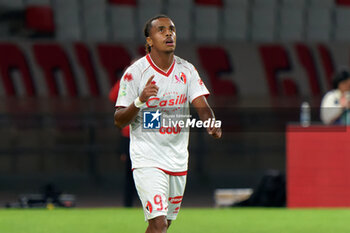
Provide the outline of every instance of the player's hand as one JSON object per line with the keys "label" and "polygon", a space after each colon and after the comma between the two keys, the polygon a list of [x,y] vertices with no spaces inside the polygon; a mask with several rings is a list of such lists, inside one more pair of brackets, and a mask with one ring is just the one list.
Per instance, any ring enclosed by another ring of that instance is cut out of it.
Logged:
{"label": "player's hand", "polygon": [[345,95],[342,95],[340,99],[340,103],[341,107],[345,108],[349,107],[348,106],[349,101],[347,99]]}
{"label": "player's hand", "polygon": [[212,127],[211,129],[210,127],[208,128],[207,129],[208,134],[217,139],[221,138],[222,134],[222,132],[221,128]]}
{"label": "player's hand", "polygon": [[154,75],[152,75],[148,80],[140,96],[139,97],[140,101],[144,103],[145,101],[146,103],[151,96],[156,96],[158,92],[159,88],[155,83],[155,81],[153,81]]}

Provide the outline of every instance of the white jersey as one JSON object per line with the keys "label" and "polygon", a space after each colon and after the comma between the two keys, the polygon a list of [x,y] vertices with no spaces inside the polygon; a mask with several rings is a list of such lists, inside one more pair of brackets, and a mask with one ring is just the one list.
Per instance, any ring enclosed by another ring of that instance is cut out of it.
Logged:
{"label": "white jersey", "polygon": [[156,167],[166,171],[179,173],[187,171],[188,165],[188,152],[189,130],[180,130],[174,127],[162,127],[154,131],[147,131],[144,127],[144,122],[143,113],[149,111],[154,111],[159,108],[171,108],[174,113],[180,112],[185,115],[189,115],[189,104],[196,98],[200,96],[209,94],[198,73],[192,64],[174,55],[173,63],[167,72],[163,71],[154,64],[149,54],[136,61],[136,62],[126,70],[121,81],[116,107],[122,106],[126,107],[133,103],[136,98],[139,97],[150,77],[154,75],[153,81],[159,88],[157,96],[152,96],[136,117],[130,124],[130,153],[133,169],[144,167]]}
{"label": "white jersey", "polygon": [[334,125],[340,124],[345,125],[343,124],[348,124],[348,120],[350,115],[350,111],[344,107],[341,106],[341,99],[346,97],[342,95],[341,91],[337,89],[327,92],[325,95],[322,99],[320,112],[320,116],[323,123],[328,125],[331,124],[336,124]]}

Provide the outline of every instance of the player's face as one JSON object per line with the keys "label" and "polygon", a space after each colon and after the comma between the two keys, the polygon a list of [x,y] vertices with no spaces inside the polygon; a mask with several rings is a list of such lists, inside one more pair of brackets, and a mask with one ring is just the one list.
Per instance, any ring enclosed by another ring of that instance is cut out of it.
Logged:
{"label": "player's face", "polygon": [[170,53],[175,51],[176,43],[176,31],[174,23],[168,18],[160,18],[158,19],[157,19],[152,22],[152,26],[150,31],[150,35],[147,39],[148,44],[152,47],[152,50],[157,50],[160,52],[170,52]]}
{"label": "player's face", "polygon": [[350,91],[350,79],[346,79],[348,80],[345,80],[341,82],[340,82],[338,87],[340,91],[345,92]]}

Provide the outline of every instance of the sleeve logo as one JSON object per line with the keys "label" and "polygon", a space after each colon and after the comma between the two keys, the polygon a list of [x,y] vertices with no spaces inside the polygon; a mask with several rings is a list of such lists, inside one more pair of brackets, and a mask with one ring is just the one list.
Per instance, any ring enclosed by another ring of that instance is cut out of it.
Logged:
{"label": "sleeve logo", "polygon": [[130,73],[126,73],[123,78],[124,80],[129,82],[133,80],[132,74]]}
{"label": "sleeve logo", "polygon": [[125,83],[122,83],[120,86],[119,97],[126,96],[127,95],[126,91],[126,87],[127,88]]}

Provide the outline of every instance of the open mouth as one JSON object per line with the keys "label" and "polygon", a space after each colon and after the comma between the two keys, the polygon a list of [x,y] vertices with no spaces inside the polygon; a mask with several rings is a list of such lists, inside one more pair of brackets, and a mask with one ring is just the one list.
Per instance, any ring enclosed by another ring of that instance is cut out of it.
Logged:
{"label": "open mouth", "polygon": [[175,44],[173,40],[174,39],[168,38],[170,39],[166,39],[165,43],[170,46],[173,46]]}

